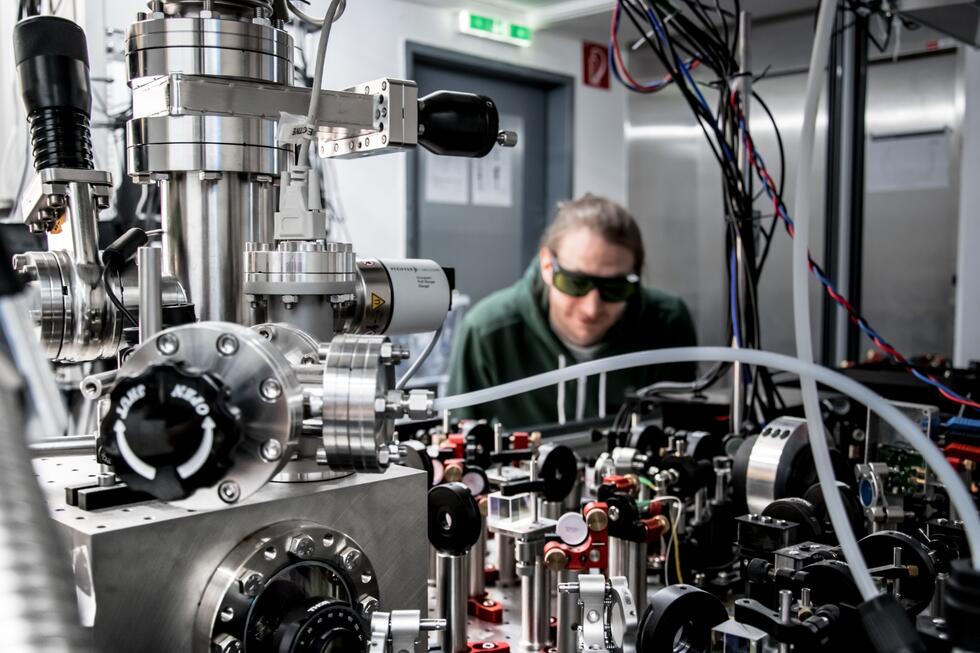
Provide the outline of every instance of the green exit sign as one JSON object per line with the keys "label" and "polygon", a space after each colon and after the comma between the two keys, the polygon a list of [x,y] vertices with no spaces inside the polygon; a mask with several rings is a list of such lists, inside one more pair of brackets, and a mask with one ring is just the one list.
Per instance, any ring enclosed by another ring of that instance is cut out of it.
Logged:
{"label": "green exit sign", "polygon": [[459,30],[463,33],[479,37],[526,47],[531,45],[532,31],[529,27],[494,17],[463,10],[459,16]]}

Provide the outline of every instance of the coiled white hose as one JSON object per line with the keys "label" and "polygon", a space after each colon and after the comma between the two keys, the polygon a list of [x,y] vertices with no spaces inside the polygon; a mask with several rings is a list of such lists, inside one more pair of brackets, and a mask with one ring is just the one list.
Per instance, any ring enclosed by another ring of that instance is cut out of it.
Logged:
{"label": "coiled white hose", "polygon": [[[810,201],[809,185],[811,181],[817,112],[837,7],[837,0],[823,0],[819,10],[804,101],[804,111],[793,215],[795,223],[793,242],[793,298],[795,337],[798,357],[802,362],[813,363],[812,339],[809,298],[809,245]],[[810,444],[819,481],[832,525],[858,589],[865,600],[873,598],[878,592],[849,523],[843,502],[837,489],[820,408],[816,382],[811,378],[801,377],[802,396]]]}
{"label": "coiled white hose", "polygon": [[767,351],[718,347],[685,347],[642,351],[582,363],[481,390],[437,399],[433,407],[437,413],[498,400],[586,376],[635,367],[686,362],[741,362],[748,365],[761,366],[793,373],[814,383],[819,382],[855,399],[877,414],[916,449],[946,488],[951,502],[963,521],[974,567],[980,569],[980,519],[969,492],[939,449],[919,430],[918,426],[885,399],[870,389],[833,370],[788,356]]}

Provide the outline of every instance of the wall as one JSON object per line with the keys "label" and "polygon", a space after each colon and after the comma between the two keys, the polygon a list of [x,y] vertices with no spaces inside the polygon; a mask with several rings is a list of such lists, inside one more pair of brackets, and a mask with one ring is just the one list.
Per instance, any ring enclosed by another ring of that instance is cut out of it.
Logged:
{"label": "wall", "polygon": [[958,366],[965,366],[971,361],[980,361],[980,273],[980,257],[976,254],[980,246],[980,184],[976,183],[980,175],[980,51],[972,48],[964,48],[961,57],[961,69],[964,79],[963,94],[959,99],[959,109],[964,112],[963,123],[961,178],[959,201],[959,224],[954,362]]}

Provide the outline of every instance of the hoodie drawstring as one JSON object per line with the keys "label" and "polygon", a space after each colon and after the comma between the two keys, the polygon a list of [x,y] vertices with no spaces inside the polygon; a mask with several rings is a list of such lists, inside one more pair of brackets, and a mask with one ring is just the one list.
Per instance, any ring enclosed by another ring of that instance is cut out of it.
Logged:
{"label": "hoodie drawstring", "polygon": [[[558,423],[563,426],[566,422],[565,405],[565,381],[561,381],[558,386],[557,400],[558,418]],[[563,369],[566,365],[566,360],[564,355],[559,354],[558,361],[558,365],[559,369]]]}
{"label": "hoodie drawstring", "polygon": [[586,398],[587,382],[588,382],[587,377],[580,377],[575,381],[577,382],[576,403],[576,421],[582,421],[584,418]]}
{"label": "hoodie drawstring", "polygon": [[598,387],[598,418],[605,418],[606,414],[606,372],[602,372],[599,374]]}

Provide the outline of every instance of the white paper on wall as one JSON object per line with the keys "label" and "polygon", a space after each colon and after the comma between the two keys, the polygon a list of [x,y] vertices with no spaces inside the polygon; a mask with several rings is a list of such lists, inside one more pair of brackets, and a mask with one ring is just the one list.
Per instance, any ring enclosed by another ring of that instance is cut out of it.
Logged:
{"label": "white paper on wall", "polygon": [[512,148],[496,147],[485,157],[473,160],[471,171],[472,181],[472,201],[474,205],[511,208],[515,202],[515,176],[522,168],[520,164],[523,157],[523,148],[521,142],[523,130],[523,121],[520,116],[510,115],[500,115],[500,128],[515,131],[518,135],[518,145]]}
{"label": "white paper on wall", "polygon": [[425,172],[424,189],[426,202],[435,203],[465,205],[469,204],[470,160],[466,158],[438,156],[426,151],[422,151],[422,165]]}
{"label": "white paper on wall", "polygon": [[872,137],[869,141],[867,156],[866,185],[868,192],[885,192],[947,188],[949,184],[949,141],[947,131],[938,131],[925,133],[905,134]]}

